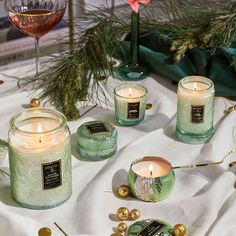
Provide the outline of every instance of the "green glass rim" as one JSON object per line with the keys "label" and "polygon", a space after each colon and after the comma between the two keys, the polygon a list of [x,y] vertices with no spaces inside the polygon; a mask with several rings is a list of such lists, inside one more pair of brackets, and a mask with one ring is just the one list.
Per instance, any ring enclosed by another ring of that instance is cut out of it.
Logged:
{"label": "green glass rim", "polygon": [[[41,134],[49,134],[54,133],[61,129],[62,128],[67,125],[67,121],[65,115],[60,112],[59,111],[45,108],[31,108],[22,111],[18,113],[10,119],[10,125],[11,129],[14,129],[21,133],[26,135]],[[36,118],[49,118],[49,116],[44,116],[39,114],[43,114],[46,115],[46,114],[55,116],[53,117],[55,118],[53,119],[58,121],[58,126],[50,130],[46,131],[38,132],[34,132],[26,131],[21,129],[16,125],[20,122]],[[28,113],[28,114],[32,113],[32,116],[22,119],[21,120],[20,117]],[[20,120],[18,121],[19,118],[20,119]]]}
{"label": "green glass rim", "polygon": [[[142,98],[146,96],[148,92],[147,88],[142,85],[138,84],[128,83],[125,83],[121,84],[114,89],[114,94],[118,97],[127,99],[128,98],[130,100],[140,98]],[[122,96],[117,93],[120,89],[122,89],[123,88],[138,88],[143,89],[141,90],[145,93],[141,96],[135,97],[128,97]]]}
{"label": "green glass rim", "polygon": [[179,81],[178,86],[180,86],[182,90],[183,89],[187,91],[191,91],[192,92],[193,90],[184,86],[185,84],[190,83],[196,82],[200,82],[208,86],[207,88],[203,89],[199,89],[196,91],[201,92],[206,92],[212,89],[214,89],[214,85],[213,81],[207,78],[208,77],[200,76],[188,76],[183,78]]}
{"label": "green glass rim", "polygon": [[[161,157],[155,156],[147,156],[137,159],[131,163],[130,168],[130,170],[134,173],[139,176],[140,175],[133,170],[133,166],[138,163],[144,161],[159,161],[163,162],[169,166],[169,170],[168,171],[165,175],[153,177],[153,179],[161,177],[166,176],[173,170],[172,167],[171,163],[165,159]],[[146,178],[152,178],[150,177],[143,177]]]}

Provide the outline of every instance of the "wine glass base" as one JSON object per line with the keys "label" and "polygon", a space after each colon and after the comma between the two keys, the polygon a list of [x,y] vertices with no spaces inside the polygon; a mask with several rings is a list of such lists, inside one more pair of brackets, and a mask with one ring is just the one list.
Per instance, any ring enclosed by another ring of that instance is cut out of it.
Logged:
{"label": "wine glass base", "polygon": [[30,77],[32,76],[28,76],[18,80],[17,83],[17,87],[22,90],[29,91],[34,90],[39,88],[39,81],[35,80],[36,81],[31,81],[33,77],[34,76]]}
{"label": "wine glass base", "polygon": [[146,69],[138,64],[134,65],[125,64],[121,63],[118,67],[116,71],[114,73],[115,77],[120,80],[129,81],[137,81],[145,79],[149,73]]}

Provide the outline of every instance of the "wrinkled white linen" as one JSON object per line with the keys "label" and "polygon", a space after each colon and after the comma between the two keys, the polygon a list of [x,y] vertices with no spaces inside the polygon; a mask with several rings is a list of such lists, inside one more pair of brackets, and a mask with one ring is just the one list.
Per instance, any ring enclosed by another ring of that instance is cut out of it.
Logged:
{"label": "wrinkled white linen", "polygon": [[[228,163],[236,159],[236,152],[229,155],[223,164],[215,166],[190,169],[175,169],[176,182],[170,197],[161,202],[149,203],[133,198],[120,199],[114,193],[118,186],[127,183],[127,172],[132,161],[143,156],[151,155],[164,157],[175,166],[197,163],[220,161],[227,153],[236,147],[236,111],[226,115],[223,110],[231,104],[222,99],[215,99],[215,134],[208,144],[194,145],[182,143],[175,139],[176,109],[176,94],[166,86],[167,82],[153,75],[140,83],[148,88],[148,102],[153,104],[153,108],[147,111],[143,122],[137,126],[123,127],[116,123],[114,117],[114,107],[102,108],[98,106],[76,121],[68,122],[72,135],[73,193],[69,200],[62,205],[48,210],[32,210],[23,208],[14,202],[10,195],[9,176],[0,176],[0,236],[36,236],[39,228],[46,226],[51,228],[53,235],[63,235],[53,223],[56,222],[71,236],[93,235],[100,236],[110,235],[118,224],[115,214],[117,209],[122,206],[128,207],[129,209],[138,208],[141,212],[141,219],[150,218],[161,219],[167,221],[172,225],[179,223],[185,224],[190,236],[228,236],[235,235],[236,227],[236,202],[235,179],[236,167],[228,168]],[[97,162],[83,161],[77,154],[75,148],[75,134],[78,127],[85,122],[96,119],[107,121],[115,125],[118,131],[118,151],[113,157],[107,160]],[[7,139],[10,118],[27,104],[32,96],[15,88],[16,80],[7,77],[4,75],[19,75],[31,70],[29,66],[0,71],[0,79],[5,80],[5,84],[0,87],[0,127],[1,133],[0,138]],[[114,87],[121,82],[109,78],[109,84]],[[8,160],[6,159],[3,164],[4,170],[8,170]],[[88,108],[82,108],[82,113]],[[128,226],[133,222],[127,221]]]}

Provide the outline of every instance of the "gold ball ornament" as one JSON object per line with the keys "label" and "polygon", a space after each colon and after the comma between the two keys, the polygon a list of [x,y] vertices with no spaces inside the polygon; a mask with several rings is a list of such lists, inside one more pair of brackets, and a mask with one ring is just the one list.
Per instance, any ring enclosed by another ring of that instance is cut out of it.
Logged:
{"label": "gold ball ornament", "polygon": [[52,234],[51,230],[49,228],[45,227],[41,228],[38,232],[38,236],[51,236]]}
{"label": "gold ball ornament", "polygon": [[130,194],[129,193],[130,190],[128,185],[122,185],[118,188],[117,192],[120,197],[126,197]]}
{"label": "gold ball ornament", "polygon": [[129,217],[129,210],[125,207],[120,207],[117,211],[117,218],[122,221],[127,220]]}
{"label": "gold ball ornament", "polygon": [[147,103],[146,106],[146,110],[148,110],[152,108],[152,104],[151,103]]}
{"label": "gold ball ornament", "polygon": [[132,209],[129,214],[129,218],[132,220],[138,220],[136,219],[140,218],[141,213],[140,212],[138,209]]}
{"label": "gold ball ornament", "polygon": [[40,105],[40,100],[36,98],[32,98],[34,99],[31,99],[29,106],[32,108],[37,107],[41,106]]}
{"label": "gold ball ornament", "polygon": [[182,224],[176,224],[173,228],[173,235],[176,236],[185,236],[186,234],[186,227]]}
{"label": "gold ball ornament", "polygon": [[128,227],[127,226],[125,223],[119,223],[117,227],[118,231],[121,233],[122,233],[126,232]]}

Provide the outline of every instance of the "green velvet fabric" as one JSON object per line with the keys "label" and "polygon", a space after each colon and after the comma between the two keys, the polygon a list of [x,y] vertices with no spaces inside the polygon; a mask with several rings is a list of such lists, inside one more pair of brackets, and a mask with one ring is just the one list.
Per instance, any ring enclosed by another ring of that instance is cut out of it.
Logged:
{"label": "green velvet fabric", "polygon": [[[184,58],[180,62],[173,61],[173,54],[170,50],[171,43],[168,37],[160,37],[160,32],[154,32],[154,33],[146,35],[140,37],[140,63],[146,66],[149,71],[163,76],[174,81],[178,81],[186,76],[193,75],[199,75],[207,77],[214,82],[217,97],[218,96],[225,96],[236,97],[236,65],[229,66],[236,57],[236,42],[233,42],[231,48],[218,48],[213,55],[202,48],[195,48],[188,50]],[[121,42],[121,44],[127,58],[130,44],[127,37],[126,41]]]}

